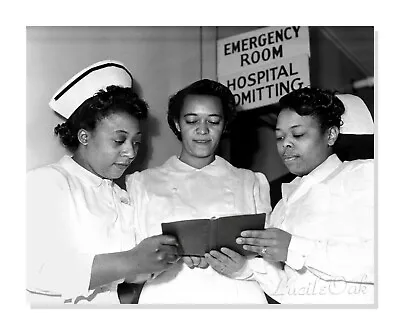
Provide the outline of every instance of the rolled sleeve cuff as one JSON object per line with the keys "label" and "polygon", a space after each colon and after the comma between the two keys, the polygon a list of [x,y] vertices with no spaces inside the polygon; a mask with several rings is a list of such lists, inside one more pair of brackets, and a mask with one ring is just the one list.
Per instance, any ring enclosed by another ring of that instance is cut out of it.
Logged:
{"label": "rolled sleeve cuff", "polygon": [[287,259],[285,263],[290,267],[295,270],[299,270],[303,268],[306,262],[307,257],[314,248],[316,244],[312,240],[298,236],[293,235],[288,248],[288,252]]}
{"label": "rolled sleeve cuff", "polygon": [[53,293],[51,294],[59,295],[66,300],[80,296],[88,296],[94,291],[89,289],[93,262],[95,255],[93,254],[80,254],[72,258],[57,258],[57,260],[50,260],[44,264],[36,273],[31,275],[31,280],[28,288],[35,292],[46,294]]}
{"label": "rolled sleeve cuff", "polygon": [[253,276],[253,271],[248,262],[247,259],[243,267],[238,271],[232,274],[230,277],[234,279],[241,280],[251,280]]}
{"label": "rolled sleeve cuff", "polygon": [[75,260],[74,265],[75,268],[71,268],[72,277],[70,282],[70,279],[63,286],[63,295],[74,297],[76,296],[83,295],[91,294],[93,290],[89,290],[89,288],[91,277],[91,273],[95,254],[80,254],[79,257]]}

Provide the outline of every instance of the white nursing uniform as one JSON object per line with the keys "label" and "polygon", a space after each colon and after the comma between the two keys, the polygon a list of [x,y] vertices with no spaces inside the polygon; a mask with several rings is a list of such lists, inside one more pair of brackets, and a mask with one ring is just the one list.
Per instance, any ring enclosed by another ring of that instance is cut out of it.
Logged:
{"label": "white nursing uniform", "polygon": [[124,278],[93,290],[89,290],[92,264],[95,255],[128,250],[134,247],[135,243],[133,212],[127,193],[110,180],[102,179],[83,168],[68,156],[64,156],[59,162],[29,172],[27,176],[27,187],[28,283],[27,288],[29,301],[33,304],[95,303],[100,304],[118,304],[117,286]]}
{"label": "white nursing uniform", "polygon": [[[201,169],[194,168],[181,161],[174,155],[160,167],[135,173],[127,179],[127,189],[131,198],[134,202],[137,222],[135,226],[139,240],[162,233],[161,223],[200,218],[207,218],[248,213],[270,213],[271,209],[270,202],[268,181],[263,174],[236,168],[222,158],[218,157],[210,164]],[[267,303],[264,293],[258,283],[233,279],[220,275],[210,267],[206,269],[195,268],[191,269],[180,260],[176,265],[145,284],[139,299],[139,304],[193,304]]]}
{"label": "white nursing uniform", "polygon": [[344,163],[334,154],[309,174],[305,176],[296,178],[290,183],[282,185],[282,199],[274,208],[267,226],[280,228],[292,234],[287,260],[283,270],[261,259],[252,260],[250,264],[254,273],[252,278],[257,280],[271,297],[284,304],[374,304],[374,160],[358,160]]}

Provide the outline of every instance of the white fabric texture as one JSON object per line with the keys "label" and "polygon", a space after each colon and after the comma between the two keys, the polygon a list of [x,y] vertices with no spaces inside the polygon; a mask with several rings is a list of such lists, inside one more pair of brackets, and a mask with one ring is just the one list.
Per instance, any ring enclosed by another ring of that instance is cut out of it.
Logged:
{"label": "white fabric texture", "polygon": [[374,304],[374,160],[359,160],[342,163],[336,155],[332,155],[307,176],[295,178],[291,183],[282,184],[282,199],[273,210],[267,227],[276,227],[293,234],[289,247],[288,256],[284,270],[261,259],[251,260],[249,266],[254,272],[253,278],[257,279],[267,294],[283,304]]}
{"label": "white fabric texture", "polygon": [[[149,236],[162,234],[161,223],[200,218],[207,218],[248,213],[270,213],[271,209],[270,202],[268,181],[263,174],[236,168],[223,159],[217,156],[213,162],[201,169],[196,169],[180,161],[177,157],[173,156],[161,166],[156,168],[138,172],[127,178],[127,190],[134,203],[137,222],[135,226],[139,241]],[[215,303],[221,304],[238,303],[267,303],[263,292],[258,283],[233,279],[220,275],[210,267],[206,269],[195,268],[190,270],[181,260],[172,268],[162,273],[153,280],[146,283],[140,295],[139,304],[154,303],[188,304]]]}
{"label": "white fabric texture", "polygon": [[75,303],[93,303],[118,304],[117,286],[123,279],[101,287],[95,290],[88,290],[90,281],[92,263],[96,254],[118,252],[131,249],[135,244],[133,217],[133,208],[130,203],[127,193],[110,180],[102,179],[83,168],[68,156],[64,156],[60,162],[27,172],[27,187],[28,285],[28,297],[32,304]]}

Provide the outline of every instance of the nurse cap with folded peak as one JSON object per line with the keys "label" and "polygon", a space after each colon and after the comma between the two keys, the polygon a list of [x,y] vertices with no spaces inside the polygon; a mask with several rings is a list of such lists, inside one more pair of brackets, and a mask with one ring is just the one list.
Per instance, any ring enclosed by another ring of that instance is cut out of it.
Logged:
{"label": "nurse cap with folded peak", "polygon": [[365,135],[374,134],[374,125],[372,117],[370,112],[368,108],[364,102],[360,97],[350,94],[336,94],[335,96],[342,102],[345,108],[345,111],[342,117],[343,124],[340,128],[340,133],[344,134]]}
{"label": "nurse cap with folded peak", "polygon": [[104,89],[108,86],[114,85],[124,87],[132,87],[133,79],[131,74],[122,62],[111,60],[105,60],[92,64],[75,75],[70,79],[54,94],[49,103],[50,107],[56,112],[65,118],[68,119],[72,114],[83,102],[96,94],[99,90]]}

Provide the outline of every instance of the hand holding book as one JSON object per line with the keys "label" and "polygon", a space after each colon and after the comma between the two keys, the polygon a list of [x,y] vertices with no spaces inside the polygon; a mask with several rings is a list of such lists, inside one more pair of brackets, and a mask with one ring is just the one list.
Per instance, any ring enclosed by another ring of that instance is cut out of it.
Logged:
{"label": "hand holding book", "polygon": [[219,251],[223,247],[228,248],[242,255],[255,255],[256,253],[244,249],[241,245],[236,243],[236,238],[240,237],[241,232],[245,230],[260,230],[264,229],[266,213],[260,214],[250,214],[230,216],[210,219],[200,219],[186,220],[167,223],[162,223],[162,228],[163,234],[175,236],[179,241],[178,253],[182,256],[197,256],[202,257],[207,253],[213,250]]}
{"label": "hand holding book", "polygon": [[236,273],[242,270],[246,262],[246,258],[240,254],[227,248],[223,247],[220,252],[213,250],[205,254],[205,258],[209,265],[215,270],[221,274],[230,277]]}

